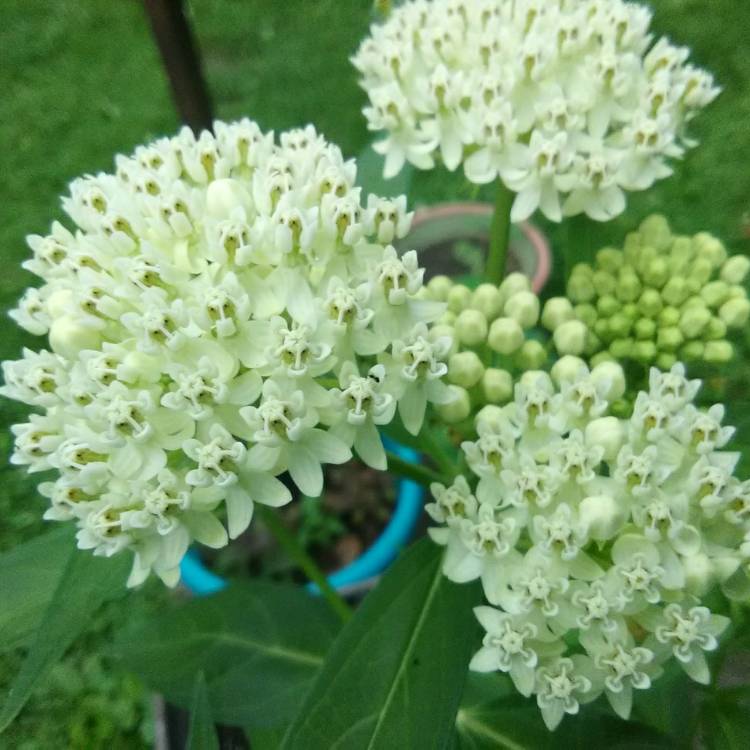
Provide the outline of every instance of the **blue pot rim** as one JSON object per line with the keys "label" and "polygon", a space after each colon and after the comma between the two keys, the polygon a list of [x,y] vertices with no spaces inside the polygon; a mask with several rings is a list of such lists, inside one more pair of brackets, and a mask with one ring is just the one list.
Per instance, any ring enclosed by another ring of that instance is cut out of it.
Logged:
{"label": "blue pot rim", "polygon": [[[396,486],[397,493],[394,511],[387,525],[373,544],[352,562],[328,576],[328,580],[334,588],[341,590],[356,586],[382,573],[394,560],[403,546],[410,540],[421,513],[424,499],[424,489],[413,480],[399,479]],[[210,595],[224,589],[229,584],[226,580],[208,569],[203,563],[195,548],[189,550],[180,565],[182,582],[189,591],[198,596]],[[384,437],[385,447],[405,461],[419,464],[420,456],[415,450],[398,444]],[[308,584],[307,589],[314,593],[319,592],[316,584]]]}

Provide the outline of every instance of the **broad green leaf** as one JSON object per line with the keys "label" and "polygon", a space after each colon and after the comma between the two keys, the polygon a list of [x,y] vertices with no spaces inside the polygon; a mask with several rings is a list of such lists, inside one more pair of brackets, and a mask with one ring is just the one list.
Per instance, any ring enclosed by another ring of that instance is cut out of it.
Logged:
{"label": "broad green leaf", "polygon": [[383,176],[384,157],[377,153],[370,144],[357,156],[357,185],[363,188],[363,195],[373,194],[385,198],[395,197],[408,193],[414,169],[411,164],[406,163],[400,172],[393,178],[386,180]]}
{"label": "broad green leaf", "polygon": [[125,554],[110,558],[94,557],[86,552],[80,552],[71,545],[72,552],[64,568],[40,623],[20,671],[13,683],[0,713],[0,732],[4,731],[22,708],[36,684],[61,657],[78,635],[85,630],[92,616],[104,602],[122,595],[130,560]]}
{"label": "broad green leaf", "polygon": [[339,622],[324,602],[298,587],[260,582],[245,585],[235,584],[215,595],[191,600],[173,610],[138,623],[120,636],[116,644],[117,655],[151,687],[161,692],[177,705],[190,706],[192,678],[197,671],[204,671],[213,718],[217,722],[251,728],[279,728],[292,719],[323,662],[325,653],[339,626]]}
{"label": "broad green leaf", "polygon": [[0,653],[21,646],[37,628],[54,593],[67,562],[73,554],[81,554],[76,550],[72,529],[62,525],[0,555],[0,589],[2,593],[0,611]]}
{"label": "broad green leaf", "polygon": [[722,697],[705,703],[702,712],[702,739],[705,747],[709,750],[746,750],[750,745],[750,712],[747,699],[737,694],[738,700],[731,700],[726,697]]}
{"label": "broad green leaf", "polygon": [[428,539],[423,539],[399,559],[367,597],[336,640],[312,689],[284,739],[283,750],[366,750],[402,748],[446,748],[450,746],[452,728],[462,691],[471,652],[476,646],[476,627],[471,607],[481,599],[478,586],[452,584],[440,573],[441,550]]}
{"label": "broad green leaf", "polygon": [[219,744],[208,698],[204,672],[200,671],[194,680],[193,697],[191,705],[189,734],[187,741],[187,750],[219,750]]}

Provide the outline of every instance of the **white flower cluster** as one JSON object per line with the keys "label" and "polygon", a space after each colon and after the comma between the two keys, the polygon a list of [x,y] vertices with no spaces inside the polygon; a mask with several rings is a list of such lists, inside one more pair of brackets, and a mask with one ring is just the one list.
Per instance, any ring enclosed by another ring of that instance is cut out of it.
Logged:
{"label": "white flower cluster", "polygon": [[41,288],[28,290],[13,316],[29,332],[49,335],[50,351],[24,351],[22,360],[4,363],[4,395],[42,410],[13,428],[17,441],[12,461],[35,471],[58,469],[59,478],[40,487],[52,504],[44,517],[77,522],[79,546],[107,556],[130,547],[136,556],[129,584],[141,583],[152,570],[171,586],[179,579],[179,563],[192,539],[217,548],[227,543],[227,533],[216,515],[225,503],[229,538],[248,527],[255,502],[281,506],[291,494],[277,476],[286,470],[302,493],[317,497],[323,484],[322,464],[346,462],[353,448],[370,466],[385,469],[386,458],[376,426],[389,422],[398,406],[407,429],[419,431],[427,400],[442,401],[451,395],[441,381],[450,340],[429,338],[427,324],[441,314],[445,305],[416,298],[424,275],[413,251],[399,257],[389,242],[407,233],[411,217],[402,198],[391,201],[370,196],[365,207],[355,183],[356,166],[310,127],[281,134],[279,143],[247,119],[194,136],[189,129],[118,157],[116,175],[99,174],[74,181],[63,206],[78,228],[72,233],[56,222],[49,237],[29,236],[33,257],[23,265],[45,281]]}
{"label": "white flower cluster", "polygon": [[387,138],[374,146],[386,157],[385,176],[395,175],[407,160],[420,169],[433,168],[437,153],[450,171],[462,164],[467,178],[474,183],[488,183],[498,178],[517,195],[511,216],[515,222],[529,217],[538,206],[551,221],[584,212],[597,221],[610,219],[625,210],[625,191],[643,190],[671,173],[668,160],[681,157],[686,148],[695,144],[685,136],[685,123],[719,94],[709,74],[687,63],[689,51],[649,35],[650,10],[622,0],[413,0],[395,9],[384,23],[374,25],[353,60],[370,101],[364,112],[371,130],[387,132]]}
{"label": "white flower cluster", "polygon": [[729,619],[710,612],[700,599],[714,586],[746,571],[750,553],[750,482],[741,482],[732,476],[739,454],[723,450],[734,430],[721,424],[725,409],[718,405],[704,411],[692,404],[700,383],[686,380],[682,364],[665,373],[651,369],[649,391],[639,393],[629,420],[608,416],[608,402],[621,396],[625,385],[619,365],[605,362],[590,370],[570,356],[557,362],[551,373],[527,372],[516,387],[514,402],[504,407],[487,407],[476,418],[477,440],[461,444],[474,483],[459,475],[452,486],[433,485],[434,502],[426,509],[441,526],[430,529],[434,541],[446,546],[444,573],[456,583],[480,579],[489,605],[475,609],[486,635],[470,666],[476,671],[507,671],[521,694],[534,695],[550,730],[565,716],[604,692],[616,713],[628,718],[634,689],[647,689],[672,655],[692,678],[704,684],[710,679],[704,652],[712,650]]}

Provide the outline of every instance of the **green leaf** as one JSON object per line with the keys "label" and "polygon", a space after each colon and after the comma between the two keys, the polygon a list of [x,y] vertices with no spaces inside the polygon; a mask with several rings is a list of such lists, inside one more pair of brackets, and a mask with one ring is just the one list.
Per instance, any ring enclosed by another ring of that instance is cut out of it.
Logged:
{"label": "green leaf", "polygon": [[204,673],[200,671],[194,680],[193,697],[191,705],[189,733],[187,743],[187,750],[219,750],[219,744],[207,694],[206,682]]}
{"label": "green leaf", "polygon": [[357,177],[356,184],[363,188],[363,195],[373,194],[379,197],[387,198],[396,197],[408,193],[414,170],[413,166],[407,162],[399,173],[394,177],[387,180],[383,177],[384,157],[377,153],[370,144],[357,156]]}
{"label": "green leaf", "polygon": [[62,656],[68,647],[87,626],[92,616],[103,603],[122,594],[130,561],[126,555],[120,555],[110,558],[94,557],[87,553],[78,551],[71,545],[71,552],[50,600],[20,671],[13,683],[0,713],[0,732],[4,731],[23,707],[36,684]]}
{"label": "green leaf", "polygon": [[23,645],[37,628],[54,593],[67,562],[73,554],[81,554],[76,550],[72,529],[62,525],[0,555],[0,590],[2,594],[2,605],[0,609],[0,653]]}
{"label": "green leaf", "polygon": [[260,582],[245,585],[235,584],[213,596],[191,600],[175,609],[140,622],[119,637],[115,647],[117,655],[152,688],[161,692],[177,705],[190,705],[192,677],[197,671],[204,671],[213,718],[217,722],[251,728],[278,728],[291,720],[322,664],[325,653],[339,626],[339,621],[323,601],[298,587]]}
{"label": "green leaf", "polygon": [[394,748],[445,748],[450,746],[452,728],[463,687],[470,655],[475,646],[476,627],[471,607],[481,599],[477,585],[455,585],[441,574],[441,550],[428,539],[423,539],[399,559],[365,600],[337,639],[315,684],[284,739],[283,750],[375,749],[390,750]]}
{"label": "green leaf", "polygon": [[721,698],[704,704],[702,720],[702,738],[706,748],[710,750],[746,750],[750,745],[750,711],[746,700],[737,702]]}

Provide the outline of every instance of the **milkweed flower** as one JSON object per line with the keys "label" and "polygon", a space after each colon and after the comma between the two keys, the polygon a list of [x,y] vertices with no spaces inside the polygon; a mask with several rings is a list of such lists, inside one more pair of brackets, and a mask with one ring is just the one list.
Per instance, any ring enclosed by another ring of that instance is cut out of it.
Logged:
{"label": "milkweed flower", "polygon": [[448,486],[434,483],[427,511],[437,525],[429,530],[434,541],[446,547],[442,572],[458,583],[480,579],[488,604],[475,609],[486,634],[470,668],[481,672],[506,671],[521,694],[535,697],[547,726],[553,730],[566,714],[575,714],[581,705],[604,693],[615,711],[626,719],[630,714],[634,690],[647,690],[672,657],[694,681],[709,682],[705,653],[713,650],[729,619],[708,610],[702,598],[720,584],[728,595],[747,590],[750,517],[749,485],[733,476],[739,455],[726,449],[734,429],[721,425],[725,410],[719,405],[703,411],[693,403],[701,382],[687,379],[681,363],[664,373],[652,368],[648,390],[638,393],[630,418],[612,417],[609,404],[623,393],[620,366],[607,362],[591,370],[569,357],[566,366],[549,373],[528,371],[516,385],[514,401],[502,407],[486,407],[475,418],[476,437],[461,444],[470,473]]}
{"label": "milkweed flower", "polygon": [[512,212],[513,221],[522,221],[539,208],[551,220],[560,221],[563,215],[585,213],[597,220],[608,220],[625,210],[625,191],[643,190],[671,174],[670,163],[695,143],[685,135],[685,124],[719,94],[711,76],[687,62],[689,52],[649,33],[651,12],[643,6],[621,0],[469,0],[413,0],[395,8],[384,22],[374,24],[352,60],[370,101],[364,110],[370,130],[386,133],[374,148],[385,157],[385,177],[396,175],[407,161],[420,169],[431,169],[439,158],[450,171],[462,165],[468,180],[481,184],[499,179],[517,195]]}
{"label": "milkweed flower", "polygon": [[444,304],[419,298],[423,275],[413,251],[399,256],[389,243],[404,236],[411,225],[405,199],[386,200],[370,195],[365,205],[356,182],[356,165],[310,126],[273,136],[246,119],[194,136],[190,129],[137,148],[131,156],[117,156],[116,172],[75,179],[62,203],[75,228],[53,223],[50,235],[27,238],[33,255],[23,266],[41,278],[42,286],[28,290],[11,316],[32,335],[48,335],[49,347],[3,364],[3,394],[41,411],[13,428],[17,443],[11,461],[37,471],[56,469],[59,477],[40,486],[51,504],[44,517],[78,524],[78,546],[108,556],[129,548],[136,555],[129,583],[137,586],[152,570],[171,586],[179,579],[179,563],[192,539],[217,548],[247,529],[256,502],[279,507],[292,497],[278,476],[285,471],[304,494],[319,495],[323,482],[322,465],[346,462],[354,451],[368,464],[383,469],[387,462],[376,426],[389,423],[398,407],[413,433],[420,430],[427,400],[445,402],[451,394],[441,382],[450,339],[428,342],[428,325],[443,313]]}

